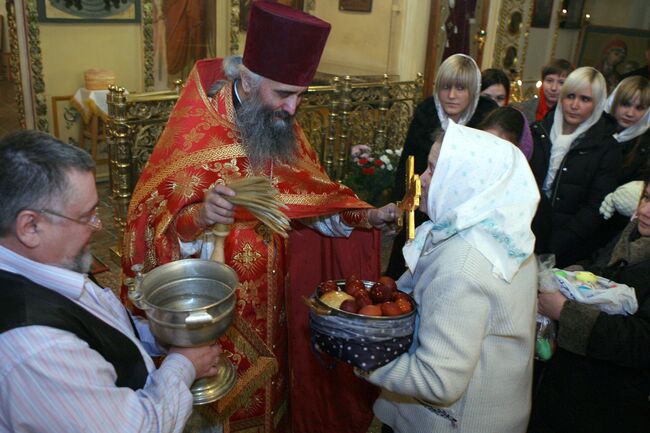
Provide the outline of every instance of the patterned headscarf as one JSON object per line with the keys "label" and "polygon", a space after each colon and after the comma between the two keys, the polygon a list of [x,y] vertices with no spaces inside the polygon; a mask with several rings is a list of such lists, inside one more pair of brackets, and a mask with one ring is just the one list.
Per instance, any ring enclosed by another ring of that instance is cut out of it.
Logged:
{"label": "patterned headscarf", "polygon": [[530,227],[539,199],[539,192],[534,178],[523,153],[506,141],[486,132],[459,125],[450,121],[444,137],[439,157],[429,186],[427,200],[427,213],[430,219],[417,228],[415,239],[402,248],[409,270],[414,271],[427,239],[430,235],[435,245],[456,234],[462,237],[480,252],[493,266],[492,271],[497,277],[510,282],[522,263],[533,253],[535,239]]}

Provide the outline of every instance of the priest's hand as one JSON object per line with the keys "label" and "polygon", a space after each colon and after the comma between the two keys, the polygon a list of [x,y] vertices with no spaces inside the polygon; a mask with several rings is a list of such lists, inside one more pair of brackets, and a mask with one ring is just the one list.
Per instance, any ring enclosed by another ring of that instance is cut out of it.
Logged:
{"label": "priest's hand", "polygon": [[216,341],[212,344],[195,347],[170,347],[168,354],[177,353],[184,356],[190,360],[194,366],[196,375],[195,379],[216,375],[218,371],[217,365],[219,361],[222,350],[221,345]]}
{"label": "priest's hand", "polygon": [[397,221],[398,221],[400,210],[395,203],[390,203],[378,209],[371,209],[368,214],[368,222],[374,227],[382,230],[387,235],[395,235],[398,231]]}
{"label": "priest's hand", "polygon": [[218,185],[207,193],[205,197],[204,202],[199,211],[199,223],[204,227],[209,227],[217,223],[228,224],[234,223],[234,210],[235,206],[224,197],[236,195],[234,191],[226,186]]}

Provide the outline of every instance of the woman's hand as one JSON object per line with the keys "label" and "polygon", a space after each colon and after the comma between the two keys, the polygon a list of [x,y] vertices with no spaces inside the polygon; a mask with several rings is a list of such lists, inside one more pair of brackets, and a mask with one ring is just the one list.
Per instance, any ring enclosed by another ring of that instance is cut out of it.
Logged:
{"label": "woman's hand", "polygon": [[540,293],[538,296],[538,312],[543,315],[548,317],[553,320],[559,320],[560,315],[565,302],[568,300],[561,292],[557,291],[556,292],[544,293]]}

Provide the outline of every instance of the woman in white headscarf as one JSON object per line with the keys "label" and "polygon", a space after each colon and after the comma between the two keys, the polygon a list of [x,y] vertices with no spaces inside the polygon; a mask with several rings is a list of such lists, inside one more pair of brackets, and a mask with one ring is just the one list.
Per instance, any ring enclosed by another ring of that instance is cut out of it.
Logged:
{"label": "woman in white headscarf", "polygon": [[415,239],[403,248],[408,269],[398,281],[398,287],[412,295],[417,304],[418,322],[413,345],[408,352],[369,374],[366,379],[382,388],[382,393],[374,406],[375,415],[386,425],[385,430],[405,433],[432,432],[478,432],[523,433],[526,429],[530,405],[537,282],[537,269],[533,254],[534,238],[530,226],[539,198],[536,184],[524,155],[514,145],[488,133],[459,125],[450,121],[442,141],[436,140],[428,159],[428,168],[422,175],[422,193],[420,208],[431,219],[418,227]]}
{"label": "woman in white headscarf", "polygon": [[[484,119],[487,114],[498,107],[494,101],[487,97],[480,95],[481,81],[481,72],[475,61],[465,54],[454,54],[443,61],[437,72],[435,83],[434,95],[421,102],[416,109],[409,128],[396,172],[393,193],[394,200],[401,200],[405,192],[405,182],[406,162],[409,156],[414,156],[415,173],[422,173],[426,168],[428,155],[432,145],[434,132],[440,129],[445,130],[450,118],[454,123],[475,127]],[[397,279],[405,270],[401,249],[405,242],[405,235],[403,231],[396,236],[386,274]],[[416,212],[416,226],[426,220],[424,213]]]}
{"label": "woman in white headscarf", "polygon": [[622,80],[608,99],[605,110],[616,119],[618,127],[614,137],[621,147],[623,155],[623,165],[619,174],[618,183],[620,185],[634,180],[639,181],[645,179],[650,170],[650,82],[643,76],[634,76]]}
{"label": "woman in white headscarf", "polygon": [[608,99],[605,109],[617,122],[617,131],[613,136],[618,143],[622,154],[622,166],[618,172],[617,181],[617,189],[606,196],[601,205],[600,212],[607,221],[599,231],[599,246],[605,246],[608,242],[619,234],[629,221],[638,204],[643,188],[643,180],[650,177],[650,82],[643,76],[633,76],[625,79],[620,82]]}
{"label": "woman in white headscarf", "polygon": [[534,227],[537,238],[536,252],[555,254],[557,266],[563,267],[590,257],[597,245],[596,234],[602,222],[599,212],[600,205],[606,195],[615,189],[617,176],[621,161],[620,148],[612,136],[616,128],[614,120],[608,115],[602,116],[606,100],[606,83],[601,73],[590,67],[581,67],[569,74],[561,90],[559,102],[553,115],[533,124],[531,128],[534,142],[530,164],[542,194],[542,200]]}

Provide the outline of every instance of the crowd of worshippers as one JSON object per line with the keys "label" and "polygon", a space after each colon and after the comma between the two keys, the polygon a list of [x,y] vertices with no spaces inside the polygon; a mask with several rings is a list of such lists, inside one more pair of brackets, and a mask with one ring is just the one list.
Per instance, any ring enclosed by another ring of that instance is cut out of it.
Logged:
{"label": "crowd of worshippers", "polygon": [[[503,71],[490,68],[482,73],[473,58],[459,53],[444,59],[437,72],[434,94],[416,107],[396,172],[395,201],[403,198],[407,157],[413,156],[422,185],[414,239],[406,241],[403,231],[395,235],[387,273],[415,302],[417,313],[413,342],[408,350],[383,366],[363,373],[341,364],[328,370],[312,353],[303,296],[309,296],[320,281],[352,274],[371,280],[380,276],[380,233],[394,237],[400,211],[394,203],[376,209],[359,199],[351,189],[329,179],[294,116],[318,65],[331,26],[327,22],[277,3],[259,1],[252,3],[244,57],[198,61],[133,192],[122,245],[124,276],[133,276],[132,264],[143,264],[146,271],[185,257],[210,257],[215,243],[206,233],[215,224],[232,225],[224,244],[224,261],[238,273],[237,317],[227,335],[208,345],[188,348],[160,346],[145,321],[128,312],[111,290],[100,287],[90,276],[92,234],[101,229],[93,161],[85,151],[37,131],[17,131],[0,139],[0,380],[0,432],[183,432],[192,411],[191,385],[195,379],[217,375],[217,360],[225,353],[237,369],[237,385],[225,399],[202,409],[209,423],[190,431],[223,432],[365,433],[374,415],[381,423],[382,433],[458,432],[543,433],[551,432],[632,433],[647,431],[650,419],[650,86],[645,76],[623,77],[609,95],[602,72],[556,58],[543,67],[539,95],[528,101],[510,104],[509,79]],[[292,224],[288,240],[267,230],[227,199],[237,193],[228,186],[231,179],[253,175],[268,177],[277,190]],[[560,290],[539,292],[541,256],[561,275],[576,271],[627,287],[630,308],[617,312]],[[536,358],[536,320],[542,315],[557,324],[553,356]],[[167,355],[157,366],[151,356]]]}
{"label": "crowd of worshippers", "polygon": [[[548,362],[535,360],[532,389],[532,410],[527,432],[638,432],[647,430],[650,420],[650,188],[650,68],[642,68],[623,77],[608,96],[604,76],[593,67],[575,68],[565,59],[554,59],[542,68],[540,92],[529,100],[510,104],[510,81],[503,71],[489,68],[481,72],[470,56],[458,54],[449,57],[441,64],[436,77],[434,94],[418,106],[406,137],[394,189],[394,200],[404,195],[403,179],[407,156],[414,155],[416,172],[423,172],[440,153],[434,137],[442,131],[445,136],[450,124],[465,125],[491,133],[515,145],[528,162],[540,196],[530,228],[534,234],[534,251],[539,258],[551,254],[557,268],[584,269],[634,288],[638,308],[627,314],[608,314],[591,305],[586,305],[559,293],[539,293],[537,311],[559,322],[558,351]],[[399,278],[411,247],[402,231],[396,236],[386,274]],[[418,226],[440,226],[439,218],[422,208],[415,216]],[[459,179],[453,178],[428,197],[443,196]],[[477,423],[476,431],[527,431],[523,428],[486,428]],[[502,186],[489,191],[492,200],[498,200],[509,191]],[[507,240],[516,234],[516,224],[501,225]],[[521,387],[513,393],[525,400],[529,391]],[[511,206],[504,212],[515,212],[517,200],[511,192]],[[464,167],[472,173],[477,168],[475,162]],[[471,176],[474,183],[482,182],[478,176]],[[474,184],[473,188],[481,190],[487,186]],[[489,330],[483,328],[484,338],[489,338]],[[414,428],[395,431],[426,431]],[[465,152],[478,152],[467,146]],[[467,164],[466,156],[457,156]],[[433,162],[434,172],[440,167]],[[482,214],[476,221],[485,221]]]}

